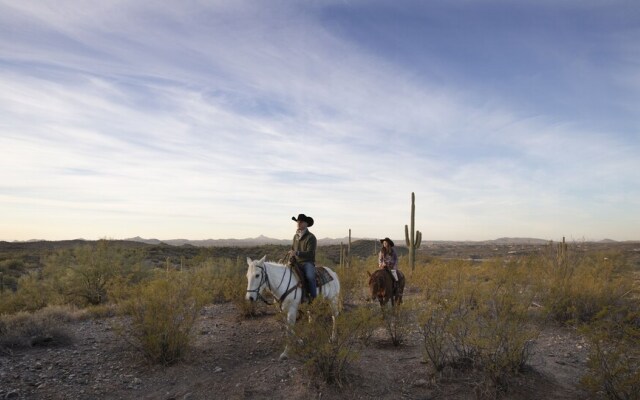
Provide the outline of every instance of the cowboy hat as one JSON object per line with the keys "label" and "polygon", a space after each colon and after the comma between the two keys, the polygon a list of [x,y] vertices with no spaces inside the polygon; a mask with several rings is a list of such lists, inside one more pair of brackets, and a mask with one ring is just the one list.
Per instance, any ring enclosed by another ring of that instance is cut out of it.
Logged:
{"label": "cowboy hat", "polygon": [[308,227],[309,227],[313,226],[314,222],[313,218],[309,217],[304,214],[299,214],[297,218],[296,217],[292,217],[292,220],[295,221],[302,221],[306,222]]}
{"label": "cowboy hat", "polygon": [[394,247],[394,243],[390,238],[386,237],[385,238],[380,240],[380,241],[382,244],[385,240],[386,241],[391,245],[389,246]]}

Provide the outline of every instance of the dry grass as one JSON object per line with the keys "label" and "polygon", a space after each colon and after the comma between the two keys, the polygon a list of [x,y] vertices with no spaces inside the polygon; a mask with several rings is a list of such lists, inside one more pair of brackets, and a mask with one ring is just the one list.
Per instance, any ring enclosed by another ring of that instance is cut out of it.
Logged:
{"label": "dry grass", "polygon": [[64,345],[71,342],[72,338],[65,327],[67,323],[87,318],[88,314],[84,311],[71,306],[49,306],[41,309],[35,312],[26,312],[24,311],[9,315],[3,315],[0,319],[0,350],[6,351],[17,348],[24,348],[38,346],[49,346]]}

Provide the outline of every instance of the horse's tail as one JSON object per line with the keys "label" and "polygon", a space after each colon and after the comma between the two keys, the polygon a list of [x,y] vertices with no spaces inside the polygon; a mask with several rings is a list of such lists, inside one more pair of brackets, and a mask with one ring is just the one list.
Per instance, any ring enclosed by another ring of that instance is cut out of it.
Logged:
{"label": "horse's tail", "polygon": [[401,271],[397,270],[398,278],[396,296],[396,300],[398,304],[402,303],[403,294],[405,286],[406,281],[405,276]]}

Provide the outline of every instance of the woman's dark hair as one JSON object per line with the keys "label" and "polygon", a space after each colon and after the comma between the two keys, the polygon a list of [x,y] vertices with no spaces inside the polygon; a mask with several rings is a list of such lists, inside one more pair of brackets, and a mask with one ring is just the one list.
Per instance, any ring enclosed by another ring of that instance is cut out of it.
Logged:
{"label": "woman's dark hair", "polygon": [[390,246],[391,247],[384,247],[384,245],[381,249],[382,254],[385,255],[389,254],[393,254],[395,250],[394,251],[394,247]]}

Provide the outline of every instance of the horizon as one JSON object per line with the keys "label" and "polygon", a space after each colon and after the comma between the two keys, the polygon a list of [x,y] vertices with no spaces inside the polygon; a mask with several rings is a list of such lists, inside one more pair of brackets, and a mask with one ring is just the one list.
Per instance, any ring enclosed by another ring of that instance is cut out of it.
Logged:
{"label": "horizon", "polygon": [[319,237],[372,237],[404,238],[404,225],[410,223],[411,192],[416,196],[415,229],[422,231],[424,240],[479,241],[510,237],[636,240],[640,223],[640,50],[640,5],[626,1],[527,1],[510,3],[492,0],[408,1],[400,5],[389,0],[301,2],[286,0],[273,4],[260,2],[168,3],[105,1],[87,7],[72,1],[0,1],[0,149],[0,240],[131,237],[269,237],[290,239],[295,229],[291,216],[303,213],[316,219],[312,231]]}
{"label": "horizon", "polygon": [[[21,243],[45,241],[57,242],[58,241],[96,241],[100,240],[117,241],[158,241],[162,242],[181,241],[193,242],[212,241],[239,241],[264,240],[291,241],[291,238],[278,238],[261,235],[255,237],[233,238],[235,237],[215,238],[198,239],[178,238],[169,238],[145,237],[137,236],[121,238],[108,238],[106,237],[91,239],[79,237],[64,239],[55,239],[51,240],[34,238],[26,240],[8,240],[0,239],[0,241],[11,243]],[[560,242],[564,239],[567,243],[588,242],[602,242],[606,241],[621,242],[640,242],[640,240],[629,239],[627,240],[616,240],[608,238],[597,239],[577,238],[569,238],[551,239],[538,237],[497,237],[497,238],[473,240],[455,239],[423,239],[422,242],[490,242],[504,240],[510,240],[514,241],[523,240],[530,240],[554,242]],[[343,237],[318,237],[319,241],[349,240],[347,235]],[[352,237],[352,241],[369,240],[379,241],[379,238],[367,237]],[[400,246],[405,246],[405,238],[390,238]]]}

